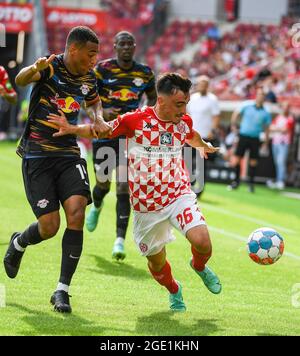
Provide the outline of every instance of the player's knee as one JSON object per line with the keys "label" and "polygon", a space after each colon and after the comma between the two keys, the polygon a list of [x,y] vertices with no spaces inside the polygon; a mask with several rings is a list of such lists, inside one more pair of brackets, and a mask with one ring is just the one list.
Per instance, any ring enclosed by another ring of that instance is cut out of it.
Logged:
{"label": "player's knee", "polygon": [[148,260],[148,265],[150,269],[151,270],[155,272],[160,272],[163,268],[166,262],[164,261],[152,261]]}
{"label": "player's knee", "polygon": [[59,221],[48,221],[47,223],[41,224],[40,225],[40,233],[42,238],[45,239],[49,239],[55,236],[57,233],[59,229]]}
{"label": "player's knee", "polygon": [[85,213],[85,208],[80,206],[70,209],[72,210],[68,212],[67,219],[68,227],[79,228],[81,228],[82,227],[84,223]]}
{"label": "player's knee", "polygon": [[212,250],[212,246],[208,231],[206,229],[204,232],[203,230],[195,240],[193,245],[199,252],[203,254],[207,254],[211,252]]}

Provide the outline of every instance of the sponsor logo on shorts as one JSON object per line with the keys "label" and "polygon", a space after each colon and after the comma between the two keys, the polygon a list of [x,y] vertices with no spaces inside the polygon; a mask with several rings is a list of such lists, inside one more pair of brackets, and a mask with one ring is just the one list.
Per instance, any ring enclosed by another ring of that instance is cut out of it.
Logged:
{"label": "sponsor logo on shorts", "polygon": [[148,248],[148,246],[144,243],[140,243],[139,246],[141,252],[143,253],[147,252]]}
{"label": "sponsor logo on shorts", "polygon": [[39,200],[37,204],[37,206],[43,209],[46,208],[49,203],[50,202],[46,199],[41,199],[43,200]]}

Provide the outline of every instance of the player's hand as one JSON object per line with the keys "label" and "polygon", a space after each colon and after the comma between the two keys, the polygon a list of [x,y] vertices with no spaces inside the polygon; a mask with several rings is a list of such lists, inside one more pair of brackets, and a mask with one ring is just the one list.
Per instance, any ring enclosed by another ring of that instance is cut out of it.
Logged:
{"label": "player's hand", "polygon": [[103,113],[104,117],[107,121],[109,121],[113,120],[120,114],[121,108],[118,108],[113,107],[109,108],[103,109]]}
{"label": "player's hand", "polygon": [[215,139],[216,137],[216,135],[214,131],[211,131],[207,136],[206,138],[211,141]]}
{"label": "player's hand", "polygon": [[38,72],[43,70],[47,68],[48,68],[49,64],[54,60],[55,56],[56,58],[55,54],[52,54],[49,58],[43,57],[40,58],[34,63],[33,68]]}
{"label": "player's hand", "polygon": [[59,111],[60,115],[57,115],[52,113],[47,116],[49,122],[54,125],[54,128],[57,128],[58,132],[54,133],[53,136],[54,137],[58,137],[70,134],[73,134],[74,126],[69,124],[64,114],[60,109]]}
{"label": "player's hand", "polygon": [[200,153],[201,158],[208,159],[208,154],[214,153],[219,151],[221,149],[218,147],[214,147],[210,142],[206,142],[206,145],[203,147],[199,147],[198,149]]}
{"label": "player's hand", "polygon": [[101,120],[97,119],[94,125],[94,129],[96,133],[98,138],[102,138],[110,136],[112,132],[112,127],[103,120]]}
{"label": "player's hand", "polygon": [[261,157],[268,157],[269,155],[269,148],[268,143],[264,142],[261,146],[259,150],[259,153]]}

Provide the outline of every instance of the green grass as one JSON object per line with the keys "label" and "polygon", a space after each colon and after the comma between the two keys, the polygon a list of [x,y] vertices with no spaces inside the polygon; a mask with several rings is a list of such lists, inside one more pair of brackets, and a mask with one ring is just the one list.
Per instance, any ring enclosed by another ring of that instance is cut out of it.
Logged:
{"label": "green grass", "polygon": [[[173,314],[168,311],[168,292],[151,278],[147,270],[145,258],[139,256],[132,239],[132,225],[130,225],[126,245],[127,257],[123,263],[112,262],[111,253],[115,231],[115,197],[113,192],[106,199],[99,226],[93,234],[85,232],[84,252],[70,290],[73,312],[70,316],[53,312],[49,300],[56,286],[59,273],[61,253],[61,237],[65,228],[64,221],[56,238],[39,245],[27,248],[19,274],[14,281],[6,277],[3,267],[0,268],[0,283],[6,288],[6,307],[0,308],[0,335],[194,335],[300,335],[300,309],[292,306],[292,286],[300,281],[300,246],[299,242],[300,222],[300,201],[283,197],[278,193],[259,187],[254,195],[247,192],[245,187],[233,192],[227,192],[224,185],[208,184],[200,203],[211,230],[214,249],[210,265],[218,274],[223,284],[223,293],[217,296],[210,294],[189,265],[190,249],[184,237],[177,233],[177,241],[168,246],[168,256],[175,278],[181,281],[187,313]],[[0,184],[1,188],[0,259],[4,256],[9,238],[13,231],[22,230],[35,219],[26,200],[21,175],[21,160],[14,154],[14,144],[0,143]],[[253,230],[264,225],[275,226],[285,239],[286,252],[279,262],[272,266],[260,266],[251,261],[246,254],[244,238]],[[90,165],[90,179],[94,181]]]}

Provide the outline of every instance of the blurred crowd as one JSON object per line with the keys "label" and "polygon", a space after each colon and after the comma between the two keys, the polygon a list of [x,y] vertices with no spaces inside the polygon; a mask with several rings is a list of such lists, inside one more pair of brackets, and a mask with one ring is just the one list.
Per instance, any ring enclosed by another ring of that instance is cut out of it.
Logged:
{"label": "blurred crowd", "polygon": [[114,17],[121,18],[128,18],[130,19],[139,17],[143,22],[148,23],[152,21],[154,9],[157,2],[160,2],[156,0],[102,0],[100,5],[105,7],[104,8],[111,12]]}
{"label": "blurred crowd", "polygon": [[[300,96],[300,50],[292,46],[292,27],[297,21],[292,18],[284,18],[279,26],[271,25],[238,24],[234,30],[221,35],[217,26],[213,23],[189,22],[191,21],[182,22],[176,21],[168,26],[165,32],[146,53],[146,60],[150,62],[158,72],[168,70],[174,70],[181,71],[193,78],[205,74],[214,79],[212,83],[212,90],[222,100],[238,100],[251,98],[255,96],[256,85],[263,86],[267,96],[267,100],[271,102],[277,102],[278,98]],[[199,48],[191,60],[185,59],[179,63],[175,60],[172,54],[183,50],[188,46],[200,40]],[[161,51],[157,51],[160,46]]]}

